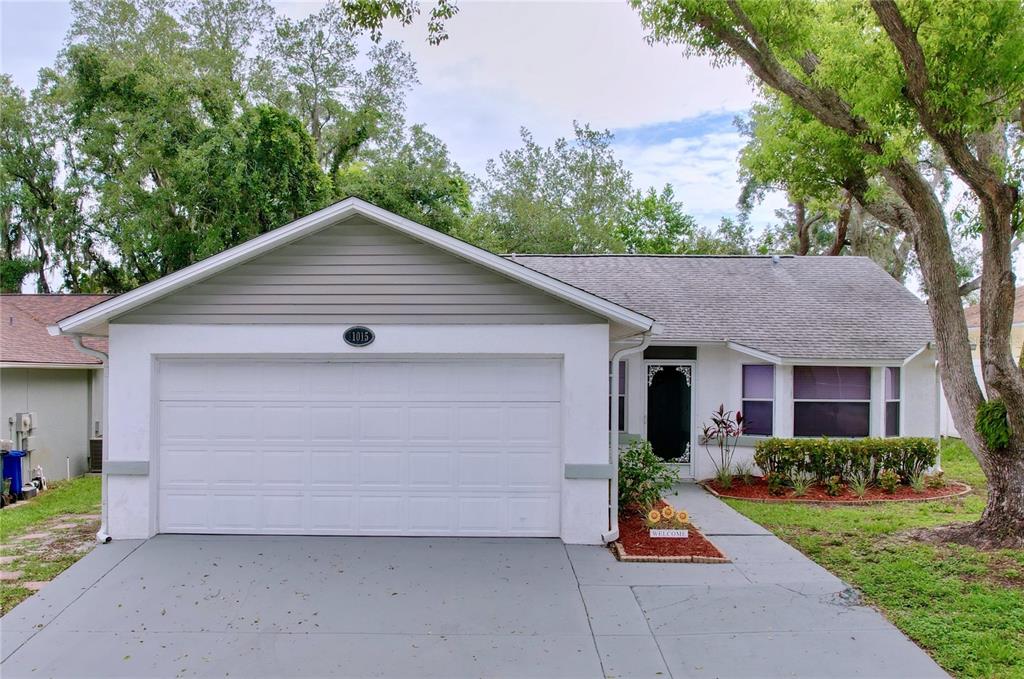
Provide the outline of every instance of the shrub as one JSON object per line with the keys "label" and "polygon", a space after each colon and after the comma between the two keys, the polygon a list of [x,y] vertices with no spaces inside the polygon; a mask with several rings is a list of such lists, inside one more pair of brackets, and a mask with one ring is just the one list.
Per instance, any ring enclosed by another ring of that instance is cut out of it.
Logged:
{"label": "shrub", "polygon": [[809,472],[822,482],[835,475],[851,477],[859,472],[867,473],[869,482],[874,481],[874,469],[891,469],[902,479],[909,479],[915,468],[925,469],[934,465],[938,452],[934,439],[906,437],[900,438],[828,439],[791,439],[773,438],[760,441],[756,444],[754,462],[766,473],[777,472],[787,477],[794,471]]}
{"label": "shrub", "polygon": [[878,474],[878,483],[884,492],[889,493],[894,493],[900,484],[900,475],[894,470],[890,469],[886,469]]}
{"label": "shrub", "polygon": [[[731,487],[732,473],[732,461],[739,438],[745,430],[744,420],[741,411],[726,411],[722,403],[717,411],[712,412],[710,422],[704,425],[700,439],[715,468],[715,478],[726,488]],[[717,457],[712,451],[712,447],[717,448]]]}
{"label": "shrub", "polygon": [[745,485],[751,485],[753,481],[753,474],[752,465],[747,462],[735,464],[735,469],[736,475],[740,477],[742,481]]}
{"label": "shrub", "polygon": [[863,498],[870,484],[870,475],[866,472],[860,469],[848,478],[850,487],[858,498]]}
{"label": "shrub", "polygon": [[830,496],[838,496],[842,494],[844,486],[842,476],[838,475],[834,475],[826,479],[824,483],[826,493]]}
{"label": "shrub", "polygon": [[765,477],[769,493],[773,495],[781,495],[784,491],[787,485],[786,477],[776,472],[768,472]]}
{"label": "shrub", "polygon": [[932,489],[941,489],[946,487],[946,481],[944,477],[944,473],[941,471],[935,472],[937,473],[925,475],[925,483],[927,488]]}
{"label": "shrub", "polygon": [[619,502],[621,507],[630,507],[635,506],[647,511],[662,498],[662,495],[671,489],[677,479],[677,474],[666,462],[653,453],[653,449],[648,441],[636,441],[619,453]]}
{"label": "shrub", "polygon": [[809,472],[800,470],[794,470],[789,477],[789,482],[793,489],[794,495],[799,497],[805,495],[807,491],[813,483],[815,479],[813,474]]}

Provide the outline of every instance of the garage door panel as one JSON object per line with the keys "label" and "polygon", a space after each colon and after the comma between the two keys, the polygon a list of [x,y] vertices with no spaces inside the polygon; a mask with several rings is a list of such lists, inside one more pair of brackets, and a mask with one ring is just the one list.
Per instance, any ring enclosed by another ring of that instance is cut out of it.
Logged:
{"label": "garage door panel", "polygon": [[209,438],[211,419],[208,415],[209,411],[208,405],[177,402],[166,402],[159,405],[158,412],[160,420],[160,440],[162,444],[170,444],[180,442],[195,442],[204,441]]}
{"label": "garage door panel", "polygon": [[262,497],[263,523],[263,528],[270,532],[287,532],[300,531],[306,523],[307,499],[304,494],[280,495],[268,494]]}
{"label": "garage door panel", "polygon": [[340,487],[353,487],[357,484],[356,465],[356,452],[350,452],[331,450],[324,451],[314,450],[311,454],[311,466],[310,483],[313,488]]}
{"label": "garage door panel", "polygon": [[456,408],[458,441],[462,443],[501,442],[503,434],[503,423],[502,408],[498,406],[461,406]]}
{"label": "garage door panel", "polygon": [[502,359],[490,361],[303,362],[293,361],[169,361],[161,363],[158,410],[160,530],[166,532],[410,535],[557,535],[559,530],[561,451],[560,363],[555,360]]}
{"label": "garage door panel", "polygon": [[358,515],[359,527],[362,531],[384,533],[400,533],[403,529],[407,522],[406,502],[404,496],[397,494],[391,495],[359,495],[358,500]]}
{"label": "garage door panel", "polygon": [[308,440],[310,431],[310,412],[308,407],[301,405],[264,404],[256,409],[256,415],[260,424],[259,437],[265,441],[278,441],[299,442]]}
{"label": "garage door panel", "polygon": [[206,462],[210,451],[205,447],[200,448],[192,447],[187,448],[166,446],[162,450],[159,467],[161,486],[166,487],[197,486],[205,486],[209,480]]}
{"label": "garage door panel", "polygon": [[452,488],[456,487],[454,465],[452,461],[452,453],[445,451],[431,451],[415,450],[408,453],[408,463],[409,475],[408,484],[410,488],[421,490],[431,488],[437,489]]}
{"label": "garage door panel", "polygon": [[313,494],[310,501],[312,518],[310,526],[318,532],[357,533],[357,527],[354,521],[356,498],[350,495],[321,495]]}
{"label": "garage door panel", "polygon": [[405,410],[398,406],[363,406],[358,409],[359,435],[360,440],[372,442],[397,442],[403,439],[405,428]]}
{"label": "garage door panel", "polygon": [[166,490],[160,492],[161,518],[161,524],[165,531],[178,532],[191,532],[202,531],[208,528],[210,521],[210,497],[205,493]]}
{"label": "garage door panel", "polygon": [[358,430],[356,426],[356,408],[352,406],[318,406],[311,406],[311,438],[313,442],[355,441],[358,435]]}
{"label": "garage door panel", "polygon": [[407,411],[408,425],[407,438],[410,443],[424,442],[429,443],[448,442],[454,439],[454,429],[453,414],[450,407],[440,406],[433,407],[425,406],[410,406]]}
{"label": "garage door panel", "polygon": [[262,449],[259,478],[261,487],[272,489],[289,488],[303,489],[308,485],[310,477],[310,452],[306,449],[287,450],[276,447],[265,447]]}

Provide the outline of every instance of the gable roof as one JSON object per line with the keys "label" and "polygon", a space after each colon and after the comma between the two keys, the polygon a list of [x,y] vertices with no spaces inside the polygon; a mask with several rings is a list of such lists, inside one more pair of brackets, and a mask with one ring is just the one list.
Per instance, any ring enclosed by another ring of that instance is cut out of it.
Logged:
{"label": "gable roof", "polygon": [[789,363],[801,360],[872,361],[903,361],[921,350],[934,336],[926,305],[867,257],[756,257],[611,255],[541,256],[514,256],[515,261],[655,318],[665,329],[654,338],[657,343],[731,342],[739,348],[765,354],[764,358]]}
{"label": "gable roof", "polygon": [[[1016,288],[1015,294],[1013,324],[1024,324],[1024,286]],[[980,328],[980,304],[975,304],[965,308],[964,313],[968,328]]]}
{"label": "gable roof", "polygon": [[107,321],[238,265],[346,219],[358,215],[427,243],[458,257],[545,292],[550,295],[638,332],[652,329],[654,319],[574,286],[402,217],[357,198],[348,198],[248,241],[91,308],[63,319],[49,328],[52,334],[105,334]]}
{"label": "gable roof", "polygon": [[[109,295],[10,294],[9,294],[0,295],[0,366],[84,367],[100,365],[100,361],[77,350],[68,337],[51,337],[46,327],[69,315],[86,309],[109,299]],[[86,346],[106,352],[107,344],[105,339],[96,338],[86,341]]]}

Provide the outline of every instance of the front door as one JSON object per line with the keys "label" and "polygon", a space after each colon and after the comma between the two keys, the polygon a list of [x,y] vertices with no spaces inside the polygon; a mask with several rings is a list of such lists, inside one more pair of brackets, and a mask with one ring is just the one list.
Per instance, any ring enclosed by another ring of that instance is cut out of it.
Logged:
{"label": "front door", "polygon": [[658,457],[685,465],[681,471],[683,476],[691,476],[692,462],[692,405],[693,365],[649,363],[647,367],[647,437]]}

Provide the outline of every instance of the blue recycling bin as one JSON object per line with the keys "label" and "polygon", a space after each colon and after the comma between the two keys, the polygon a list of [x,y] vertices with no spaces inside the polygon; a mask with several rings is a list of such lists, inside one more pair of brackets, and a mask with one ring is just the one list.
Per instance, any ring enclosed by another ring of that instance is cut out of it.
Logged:
{"label": "blue recycling bin", "polygon": [[11,492],[16,498],[20,498],[23,484],[22,475],[22,459],[28,454],[24,451],[9,451],[3,454],[2,465],[2,476],[6,479],[11,479],[10,486]]}

